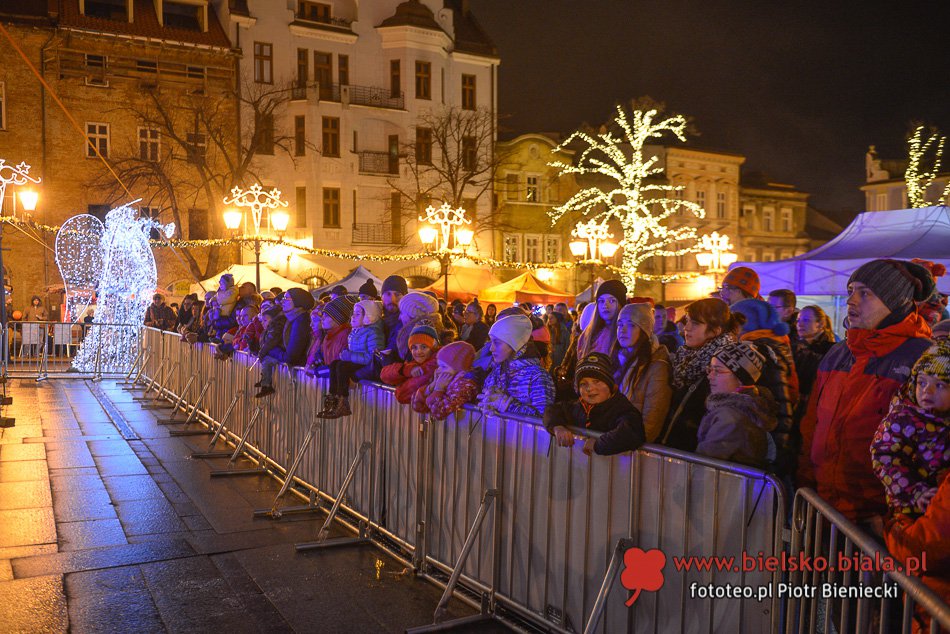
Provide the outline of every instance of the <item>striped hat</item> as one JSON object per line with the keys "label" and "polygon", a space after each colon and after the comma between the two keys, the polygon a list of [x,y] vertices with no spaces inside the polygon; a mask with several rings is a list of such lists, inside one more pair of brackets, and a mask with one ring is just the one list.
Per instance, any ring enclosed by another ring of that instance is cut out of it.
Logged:
{"label": "striped hat", "polygon": [[755,385],[762,373],[765,363],[765,357],[750,344],[743,342],[725,344],[714,352],[713,356],[726,366],[737,378],[743,386],[750,386]]}
{"label": "striped hat", "polygon": [[343,325],[350,321],[357,298],[355,296],[343,295],[332,300],[326,304],[324,311],[325,315],[330,317],[337,325]]}

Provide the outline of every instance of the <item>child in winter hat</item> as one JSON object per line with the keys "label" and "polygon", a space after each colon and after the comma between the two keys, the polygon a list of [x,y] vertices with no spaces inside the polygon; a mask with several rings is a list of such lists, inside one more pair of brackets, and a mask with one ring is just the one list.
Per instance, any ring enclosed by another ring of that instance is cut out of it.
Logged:
{"label": "child in winter hat", "polygon": [[374,282],[369,278],[364,284],[359,287],[358,292],[361,299],[378,299],[378,294]]}
{"label": "child in winter hat", "polygon": [[740,294],[732,294],[727,297],[723,295],[722,299],[729,304],[733,304],[742,299],[758,298],[761,286],[758,274],[752,269],[748,267],[741,266],[732,268],[728,271],[722,282],[723,294],[731,293],[730,288],[739,290]]}
{"label": "child in winter hat", "polygon": [[322,411],[316,415],[322,418],[333,419],[349,415],[351,413],[348,401],[350,382],[356,378],[356,373],[372,362],[374,354],[385,346],[385,335],[381,319],[382,311],[381,303],[374,300],[362,300],[355,305],[350,323],[352,327],[347,339],[347,348],[342,351],[339,358],[330,364],[330,388]]}
{"label": "child in winter hat", "polygon": [[871,447],[872,463],[877,476],[885,487],[888,504],[893,513],[917,517],[926,511],[941,482],[950,472],[950,340],[943,339],[928,349],[917,361],[908,380],[875,434]]}
{"label": "child in winter hat", "polygon": [[493,363],[491,371],[485,380],[483,391],[478,398],[481,408],[493,413],[514,413],[532,416],[541,416],[546,406],[554,400],[554,387],[551,377],[542,366],[534,345],[529,343],[533,327],[530,319],[525,315],[514,315],[498,319],[489,330],[490,339],[489,350]]}
{"label": "child in winter hat", "polygon": [[[544,414],[544,424],[559,446],[572,447],[578,439],[583,441],[583,451],[587,454],[609,455],[637,449],[645,442],[645,434],[640,413],[618,389],[613,377],[613,370],[610,357],[602,353],[594,352],[577,362],[574,382],[579,398],[568,402],[555,403],[547,407]],[[603,432],[597,439],[574,435],[569,426]]]}
{"label": "child in winter hat", "polygon": [[775,458],[776,451],[769,432],[777,425],[768,392],[755,387],[765,364],[765,359],[759,351],[747,343],[727,343],[715,351],[710,362],[708,377],[711,394],[706,400],[706,412],[700,422],[697,434],[698,443],[696,453],[723,460],[735,462],[764,469]]}
{"label": "child in winter hat", "polygon": [[412,406],[415,411],[422,413],[431,413],[436,420],[443,420],[466,403],[473,402],[478,394],[479,386],[471,370],[476,354],[475,348],[467,342],[457,341],[440,348],[436,355],[437,367],[430,381],[425,385],[417,389],[412,399]]}
{"label": "child in winter hat", "polygon": [[329,301],[324,307],[320,325],[323,335],[319,352],[312,359],[308,359],[307,372],[312,375],[316,375],[320,366],[328,366],[338,359],[346,346],[349,335],[352,329],[350,322],[356,301],[354,296],[345,295]]}
{"label": "child in winter hat", "polygon": [[404,324],[408,323],[413,319],[420,316],[438,313],[439,309],[439,305],[437,299],[427,294],[415,291],[412,291],[401,298],[399,302],[399,308],[401,320]]}
{"label": "child in winter hat", "polygon": [[515,355],[524,348],[530,339],[534,329],[532,323],[528,317],[523,315],[519,316],[512,315],[500,318],[493,324],[489,331],[489,339],[504,343],[511,351],[501,351],[496,355],[493,350],[493,356],[496,364]]}
{"label": "child in winter hat", "polygon": [[386,384],[397,386],[396,395],[398,402],[405,404],[409,404],[417,390],[429,383],[438,366],[435,356],[438,346],[438,334],[432,326],[426,325],[418,325],[412,331],[409,338],[409,344],[411,360],[388,365],[383,368],[380,375],[381,380]]}

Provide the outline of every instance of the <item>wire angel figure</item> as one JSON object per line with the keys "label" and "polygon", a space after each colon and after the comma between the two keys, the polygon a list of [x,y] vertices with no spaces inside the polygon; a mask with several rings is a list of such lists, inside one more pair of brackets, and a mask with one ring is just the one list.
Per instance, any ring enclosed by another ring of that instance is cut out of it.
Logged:
{"label": "wire angel figure", "polygon": [[163,225],[148,217],[140,218],[133,202],[108,211],[103,224],[97,217],[86,214],[74,216],[64,223],[57,234],[55,249],[57,263],[65,283],[66,293],[66,321],[75,323],[95,298],[96,308],[93,322],[72,364],[73,369],[82,372],[114,373],[127,371],[135,356],[139,332],[143,325],[146,311],[157,284],[157,270],[148,237],[153,228],[163,231],[168,238],[174,233],[174,223]]}

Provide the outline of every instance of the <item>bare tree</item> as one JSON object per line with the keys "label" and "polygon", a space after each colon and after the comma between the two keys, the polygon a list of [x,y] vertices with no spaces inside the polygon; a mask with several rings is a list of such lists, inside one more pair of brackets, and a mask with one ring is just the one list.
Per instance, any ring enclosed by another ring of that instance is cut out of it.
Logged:
{"label": "bare tree", "polygon": [[[210,236],[221,235],[224,230],[221,211],[222,201],[233,186],[248,180],[259,180],[255,167],[255,158],[260,155],[282,152],[293,158],[292,137],[282,133],[274,124],[290,96],[290,86],[255,84],[248,85],[239,93],[232,90],[216,92],[200,91],[185,93],[177,88],[157,87],[145,90],[140,99],[116,110],[119,116],[137,122],[141,129],[157,132],[157,139],[140,139],[135,127],[129,125],[130,139],[117,139],[109,162],[115,173],[134,195],[142,197],[145,205],[158,209],[180,228],[193,210],[202,209],[207,215],[207,228]],[[199,280],[213,274],[220,268],[221,250],[217,245],[206,248],[207,259],[203,266],[192,249],[183,249],[182,253],[192,274]],[[107,190],[111,203],[126,198],[126,192],[108,170],[103,170],[91,185]]]}

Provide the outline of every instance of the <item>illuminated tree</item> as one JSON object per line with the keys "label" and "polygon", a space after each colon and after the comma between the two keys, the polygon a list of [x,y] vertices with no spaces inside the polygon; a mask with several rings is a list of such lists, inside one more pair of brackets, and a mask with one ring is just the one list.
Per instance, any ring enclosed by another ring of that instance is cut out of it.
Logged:
{"label": "illuminated tree", "polygon": [[[939,173],[943,148],[946,138],[940,135],[936,129],[931,128],[929,135],[925,140],[927,133],[924,125],[918,125],[908,140],[908,164],[905,174],[908,204],[912,208],[918,208],[936,205],[944,205],[950,194],[950,178],[937,202],[928,202],[927,197],[927,191],[931,186]],[[930,170],[925,166],[930,163]]]}
{"label": "illuminated tree", "polygon": [[602,128],[598,133],[579,131],[567,138],[556,151],[577,142],[586,145],[575,164],[557,162],[550,164],[562,174],[595,176],[597,184],[581,189],[565,203],[551,210],[550,215],[553,224],[566,213],[577,213],[605,224],[613,220],[619,223],[623,233],[620,246],[623,250],[623,280],[631,294],[635,290],[638,270],[644,261],[655,256],[675,256],[698,251],[698,240],[695,228],[682,224],[671,228],[669,219],[681,211],[702,219],[705,215],[703,207],[679,197],[682,187],[662,183],[657,177],[664,169],[657,165],[658,156],[645,154],[645,147],[649,141],[671,134],[684,143],[686,139],[687,119],[681,115],[658,119],[656,109],[644,110],[634,109],[629,119],[622,106],[618,106],[612,129]]}

